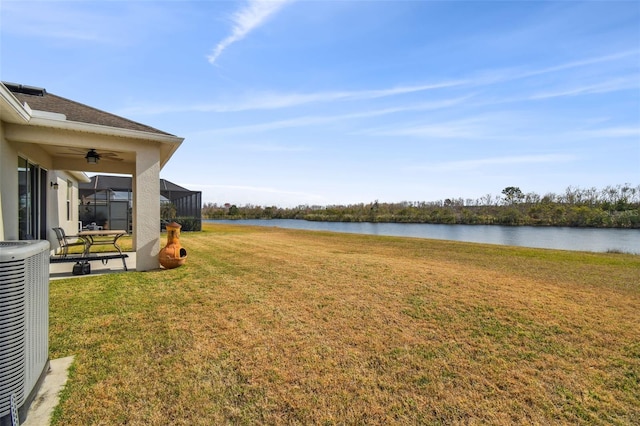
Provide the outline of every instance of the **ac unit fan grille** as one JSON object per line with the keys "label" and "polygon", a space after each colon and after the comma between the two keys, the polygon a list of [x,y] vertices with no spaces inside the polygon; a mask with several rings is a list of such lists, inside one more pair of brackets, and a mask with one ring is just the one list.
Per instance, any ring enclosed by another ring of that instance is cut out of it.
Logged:
{"label": "ac unit fan grille", "polygon": [[37,385],[45,373],[48,365],[48,306],[49,276],[49,241],[0,241],[0,424],[7,424],[12,418],[12,407],[17,410],[21,423],[37,390]]}
{"label": "ac unit fan grille", "polygon": [[10,414],[10,397],[13,393],[17,401],[22,401],[24,397],[24,382],[25,372],[24,368],[25,348],[25,288],[24,284],[25,268],[24,260],[0,262],[0,311],[1,315],[0,324],[0,377],[4,378],[0,384],[0,394],[3,398],[0,402],[0,417]]}

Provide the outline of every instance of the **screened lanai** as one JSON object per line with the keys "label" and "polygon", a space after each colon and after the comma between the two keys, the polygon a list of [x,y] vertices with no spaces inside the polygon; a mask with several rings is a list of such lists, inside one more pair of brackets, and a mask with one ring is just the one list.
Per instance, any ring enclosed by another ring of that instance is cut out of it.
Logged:
{"label": "screened lanai", "polygon": [[[104,229],[123,229],[132,230],[131,216],[133,195],[132,186],[132,178],[128,176],[97,175],[90,177],[90,182],[79,184],[79,216],[80,220],[79,227],[86,228],[98,227]],[[163,224],[172,221],[176,221],[182,225],[184,231],[201,231],[201,191],[192,191],[164,179],[160,179],[160,202],[161,220]]]}

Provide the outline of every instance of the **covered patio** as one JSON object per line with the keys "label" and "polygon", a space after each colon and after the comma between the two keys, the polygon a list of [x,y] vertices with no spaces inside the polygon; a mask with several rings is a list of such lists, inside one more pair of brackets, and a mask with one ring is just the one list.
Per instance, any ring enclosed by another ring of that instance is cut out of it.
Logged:
{"label": "covered patio", "polygon": [[[39,186],[43,193],[38,214],[43,217],[42,226],[50,231],[52,227],[59,226],[47,217],[46,187],[49,179],[45,174],[57,170],[97,173],[117,173],[131,176],[133,189],[132,212],[132,246],[135,253],[135,269],[141,272],[159,268],[158,255],[160,248],[160,171],[180,145],[184,139],[156,129],[49,93],[45,89],[8,83],[3,83],[0,88],[3,96],[2,139],[2,239],[18,239],[18,181],[16,169],[17,158],[27,158],[30,164],[36,165],[41,173]],[[58,246],[50,234],[53,249]],[[67,208],[78,208],[76,201]],[[66,231],[78,230],[76,222],[73,228]],[[68,270],[70,265],[60,264]]]}

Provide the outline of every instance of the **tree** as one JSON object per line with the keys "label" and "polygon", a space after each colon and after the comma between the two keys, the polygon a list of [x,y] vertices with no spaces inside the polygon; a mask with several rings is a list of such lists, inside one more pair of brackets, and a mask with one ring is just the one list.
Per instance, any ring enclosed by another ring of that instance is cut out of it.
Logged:
{"label": "tree", "polygon": [[177,210],[174,204],[170,202],[166,202],[162,204],[161,205],[161,218],[165,220],[171,220],[175,219],[177,211]]}
{"label": "tree", "polygon": [[519,187],[510,186],[502,190],[502,194],[506,197],[504,199],[506,204],[512,205],[522,201],[525,197],[523,193]]}

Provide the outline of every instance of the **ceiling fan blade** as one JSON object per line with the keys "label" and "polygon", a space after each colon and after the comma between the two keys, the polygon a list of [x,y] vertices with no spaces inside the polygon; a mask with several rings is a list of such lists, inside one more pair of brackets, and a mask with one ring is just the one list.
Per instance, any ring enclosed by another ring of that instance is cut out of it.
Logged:
{"label": "ceiling fan blade", "polygon": [[58,151],[59,154],[86,156],[88,152],[92,151],[99,156],[100,159],[108,159],[116,161],[123,161],[119,156],[120,152],[112,151],[103,151],[98,149],[90,148],[85,148],[65,147],[65,151]]}
{"label": "ceiling fan blade", "polygon": [[101,156],[101,160],[110,161],[123,161],[123,159],[116,156],[103,156],[105,155]]}

